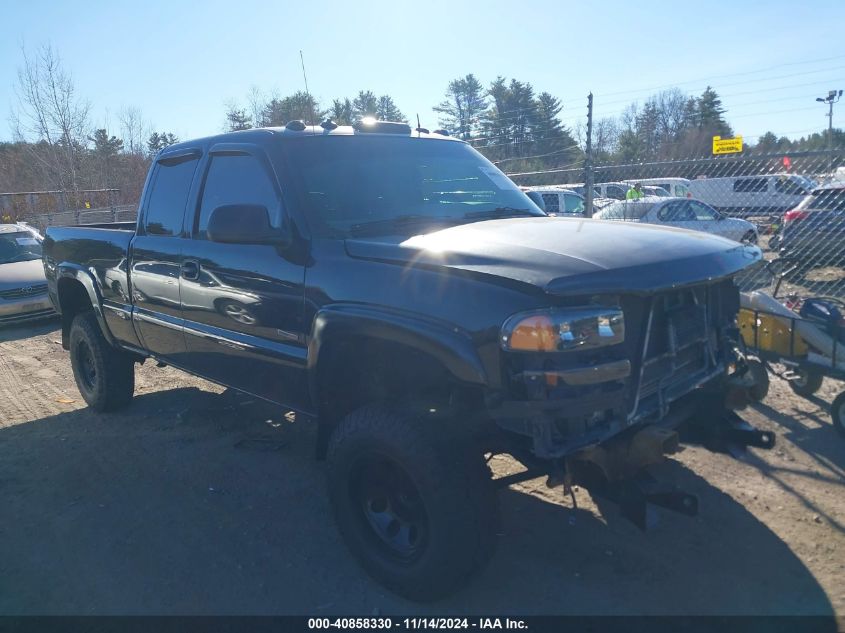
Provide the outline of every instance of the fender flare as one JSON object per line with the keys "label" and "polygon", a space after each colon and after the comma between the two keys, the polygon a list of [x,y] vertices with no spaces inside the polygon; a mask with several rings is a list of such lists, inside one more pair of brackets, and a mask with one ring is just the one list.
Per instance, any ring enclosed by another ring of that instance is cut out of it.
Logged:
{"label": "fender flare", "polygon": [[61,309],[61,296],[59,292],[59,282],[63,279],[70,279],[80,283],[86,291],[104,336],[110,345],[115,345],[115,340],[108,328],[103,310],[103,297],[99,282],[93,274],[81,265],[68,262],[63,262],[57,266],[56,285],[57,300]]}
{"label": "fender flare", "polygon": [[321,353],[336,340],[362,337],[400,344],[423,352],[438,361],[454,378],[463,383],[477,385],[486,385],[488,381],[486,373],[472,340],[468,333],[456,327],[403,312],[358,305],[333,305],[321,309],[315,316],[308,345],[307,364],[309,390],[312,401],[315,405],[319,402],[318,370]]}

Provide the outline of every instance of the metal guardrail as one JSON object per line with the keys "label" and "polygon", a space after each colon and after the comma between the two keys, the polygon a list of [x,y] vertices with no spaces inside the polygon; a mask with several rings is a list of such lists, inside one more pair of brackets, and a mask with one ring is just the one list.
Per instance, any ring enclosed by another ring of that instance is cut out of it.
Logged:
{"label": "metal guardrail", "polygon": [[134,221],[137,216],[137,205],[122,205],[118,206],[52,213],[29,216],[21,219],[26,222],[42,230],[50,226],[73,226],[87,224],[103,223],[125,221]]}

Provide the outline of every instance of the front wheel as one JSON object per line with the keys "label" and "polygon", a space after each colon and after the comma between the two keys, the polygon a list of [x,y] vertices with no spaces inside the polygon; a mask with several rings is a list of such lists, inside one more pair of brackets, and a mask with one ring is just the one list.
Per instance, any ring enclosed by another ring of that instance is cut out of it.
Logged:
{"label": "front wheel", "polygon": [[845,437],[845,392],[838,395],[834,400],[831,406],[831,415],[833,424],[839,434]]}
{"label": "front wheel", "polygon": [[472,452],[469,441],[461,441],[458,420],[446,425],[432,419],[383,407],[371,406],[355,411],[341,421],[331,438],[328,453],[328,476],[329,492],[337,524],[349,548],[370,575],[392,591],[412,600],[427,601],[444,596],[465,582],[491,556],[495,541],[496,497],[482,451]]}
{"label": "front wheel", "polygon": [[89,311],[76,316],[72,323],[69,336],[71,364],[76,383],[82,397],[92,409],[102,412],[121,408],[129,404],[134,392],[134,360],[132,356],[110,345],[101,332],[100,326],[94,313]]}
{"label": "front wheel", "polygon": [[799,375],[794,379],[789,381],[790,386],[794,393],[803,397],[808,397],[816,393],[822,385],[824,376],[815,370],[800,369],[795,372]]}

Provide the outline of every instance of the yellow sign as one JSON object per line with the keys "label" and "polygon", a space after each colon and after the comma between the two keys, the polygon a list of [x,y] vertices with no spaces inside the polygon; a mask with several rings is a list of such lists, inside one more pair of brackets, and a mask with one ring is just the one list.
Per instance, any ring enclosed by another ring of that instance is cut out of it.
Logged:
{"label": "yellow sign", "polygon": [[733,138],[723,139],[719,136],[714,136],[712,143],[712,151],[714,155],[736,153],[741,153],[743,150],[743,139],[741,135]]}

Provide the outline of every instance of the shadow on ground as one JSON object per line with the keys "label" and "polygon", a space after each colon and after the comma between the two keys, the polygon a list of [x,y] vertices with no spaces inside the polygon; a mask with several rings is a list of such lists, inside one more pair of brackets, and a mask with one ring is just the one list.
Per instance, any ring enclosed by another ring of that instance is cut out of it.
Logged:
{"label": "shadow on ground", "polygon": [[55,330],[60,330],[61,324],[57,316],[35,322],[25,324],[0,326],[0,342],[10,341],[23,339],[45,334]]}
{"label": "shadow on ground", "polygon": [[738,503],[675,461],[665,463],[662,475],[700,496],[701,516],[696,520],[664,513],[660,525],[645,535],[610,511],[606,520],[509,489],[501,494],[502,522],[497,555],[468,588],[434,605],[416,605],[393,596],[368,579],[350,557],[335,530],[324,490],[324,466],[313,461],[313,427],[295,423],[247,397],[185,388],[140,395],[125,413],[97,416],[83,409],[0,430],[0,502],[5,520],[0,521],[0,614],[266,614],[270,613],[349,614],[500,613],[523,614],[833,614],[827,598],[808,570],[780,539]]}

